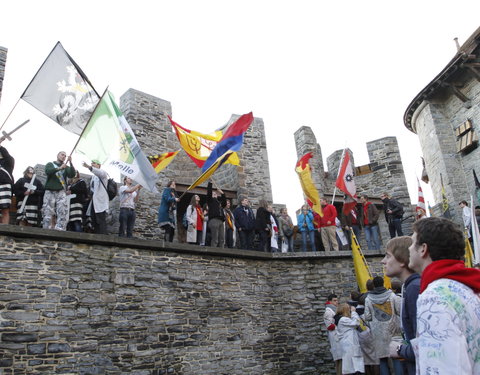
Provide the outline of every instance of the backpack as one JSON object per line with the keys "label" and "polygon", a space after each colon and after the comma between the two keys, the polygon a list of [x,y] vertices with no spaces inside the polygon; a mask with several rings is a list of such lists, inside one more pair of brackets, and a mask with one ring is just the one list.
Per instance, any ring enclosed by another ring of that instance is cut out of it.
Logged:
{"label": "backpack", "polygon": [[117,196],[118,192],[118,188],[116,183],[113,178],[109,178],[107,184],[107,191],[109,198],[110,201],[114,199]]}
{"label": "backpack", "polygon": [[188,229],[188,225],[189,225],[187,218],[187,211],[185,211],[185,212],[182,219],[182,224],[185,229]]}
{"label": "backpack", "polygon": [[109,178],[107,182],[107,186],[106,187],[101,179],[100,180],[100,181],[103,186],[106,190],[110,201],[114,199],[117,195],[118,191],[118,188],[116,183],[113,178]]}

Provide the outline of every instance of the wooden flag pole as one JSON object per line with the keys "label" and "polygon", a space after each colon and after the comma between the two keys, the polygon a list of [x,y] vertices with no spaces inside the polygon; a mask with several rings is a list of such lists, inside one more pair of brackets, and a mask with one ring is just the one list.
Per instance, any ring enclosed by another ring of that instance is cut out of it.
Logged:
{"label": "wooden flag pole", "polygon": [[333,205],[336,194],[337,187],[336,186],[336,181],[337,181],[340,174],[340,172],[343,162],[345,154],[346,149],[345,147],[342,153],[342,157],[340,161],[339,167],[336,180],[335,181],[335,186],[333,195],[331,204]]}
{"label": "wooden flag pole", "polygon": [[12,109],[9,113],[4,121],[0,127],[0,131],[1,130],[7,121],[14,110],[19,102],[21,98],[19,98]]}

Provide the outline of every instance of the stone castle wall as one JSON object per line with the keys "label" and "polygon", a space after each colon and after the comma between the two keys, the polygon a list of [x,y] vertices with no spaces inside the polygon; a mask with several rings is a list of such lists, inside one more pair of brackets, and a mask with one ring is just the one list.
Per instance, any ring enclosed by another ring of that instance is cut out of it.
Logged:
{"label": "stone castle wall", "polygon": [[[411,225],[414,219],[409,216],[414,214],[411,203],[398,144],[396,137],[386,137],[366,143],[370,162],[371,173],[355,176],[358,197],[362,194],[368,195],[381,211],[379,223],[383,246],[390,238],[388,227],[383,212],[383,205],[379,198],[382,192],[386,192],[403,205],[405,211],[403,229],[405,235],[411,234]],[[325,174],[320,146],[317,143],[313,132],[309,127],[303,126],[295,134],[295,140],[298,158],[313,150],[312,167],[312,177],[320,195],[332,196],[335,188],[335,183],[341,161],[343,150],[337,150],[327,158],[328,170]],[[337,210],[340,215],[343,193],[337,190],[335,199]],[[367,248],[363,233],[361,241],[362,248]],[[352,161],[354,165],[354,155],[352,155]]]}
{"label": "stone castle wall", "polygon": [[472,170],[474,169],[480,177],[480,147],[468,153],[457,153],[456,144],[455,128],[459,126],[469,118],[473,126],[473,130],[480,138],[480,85],[476,79],[472,78],[462,87],[462,92],[471,100],[466,104],[453,95],[440,95],[419,107],[415,113],[412,122],[418,136],[424,157],[428,176],[436,204],[436,213],[441,214],[442,190],[441,176],[442,177],[452,217],[457,223],[462,223],[462,214],[458,203],[463,200],[470,202],[470,195],[475,196],[475,185]]}
{"label": "stone castle wall", "polygon": [[[2,226],[0,232],[0,373],[5,374],[43,374],[64,373],[87,374],[205,374],[333,374],[334,370],[329,352],[328,341],[323,321],[324,305],[327,295],[334,291],[345,301],[350,291],[356,289],[350,252],[341,252],[335,257],[328,257],[323,254],[276,254],[194,247],[155,241],[129,240],[106,236],[69,233],[22,227]],[[380,273],[379,255],[366,256],[373,269]]]}
{"label": "stone castle wall", "polygon": [[5,74],[5,69],[7,57],[7,52],[9,51],[5,48],[0,46],[0,99],[1,101],[2,93],[3,82]]}
{"label": "stone castle wall", "polygon": [[[214,181],[223,190],[228,191],[227,197],[232,199],[236,205],[239,195],[245,195],[250,199],[254,206],[258,205],[259,200],[263,198],[271,202],[273,200],[264,125],[262,119],[256,118],[244,136],[244,144],[239,153],[240,166],[224,165],[214,174]],[[170,124],[168,116],[172,117],[172,108],[169,102],[130,88],[120,99],[120,107],[127,120],[132,127],[143,150],[146,155],[152,155],[181,149],[180,144]],[[140,199],[137,208],[136,235],[143,238],[159,238],[160,230],[156,225],[157,213],[161,196],[142,189]],[[189,186],[201,174],[201,170],[194,164],[185,152],[181,151],[167,168],[160,173],[159,180],[157,185],[160,193],[166,185],[168,181],[174,179],[178,185]],[[193,193],[201,194],[201,204],[205,203],[206,182],[199,187],[186,194],[179,206],[178,217],[181,217]],[[195,124],[183,124],[177,121],[183,126],[189,129],[194,129]],[[230,119],[229,124],[233,123],[238,116],[233,115]],[[113,217],[119,216],[114,212]]]}

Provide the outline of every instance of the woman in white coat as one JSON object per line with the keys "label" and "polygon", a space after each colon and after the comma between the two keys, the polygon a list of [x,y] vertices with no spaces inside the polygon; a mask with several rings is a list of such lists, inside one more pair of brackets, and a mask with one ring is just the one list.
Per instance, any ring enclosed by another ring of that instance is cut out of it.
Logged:
{"label": "woman in white coat", "polygon": [[191,200],[190,205],[187,207],[186,216],[188,222],[187,233],[187,242],[193,244],[200,244],[202,237],[202,233],[204,217],[203,216],[203,211],[200,205],[200,198],[198,195],[194,195]]}
{"label": "woman in white coat", "polygon": [[337,314],[341,316],[337,325],[337,332],[342,350],[342,374],[354,374],[358,372],[363,373],[365,372],[364,361],[358,338],[357,328],[360,324],[360,319],[353,306],[343,303],[337,308]]}
{"label": "woman in white coat", "polygon": [[89,169],[93,174],[90,184],[90,189],[93,195],[89,206],[87,210],[87,215],[91,217],[94,228],[94,232],[98,234],[107,234],[106,221],[106,217],[109,207],[109,197],[107,192],[108,176],[107,172],[101,169],[99,161],[93,160],[90,166],[84,162],[83,166]]}

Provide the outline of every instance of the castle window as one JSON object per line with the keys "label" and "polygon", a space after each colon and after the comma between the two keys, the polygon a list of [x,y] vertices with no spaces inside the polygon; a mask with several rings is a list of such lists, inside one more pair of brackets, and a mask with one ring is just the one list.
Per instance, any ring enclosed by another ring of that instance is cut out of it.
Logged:
{"label": "castle window", "polygon": [[457,138],[456,145],[457,153],[463,152],[464,153],[468,153],[478,146],[478,137],[476,133],[473,128],[472,124],[470,120],[467,120],[455,129],[455,134]]}
{"label": "castle window", "polygon": [[369,174],[373,172],[370,164],[366,164],[368,165],[358,166],[360,167],[355,167],[355,176],[359,176]]}

